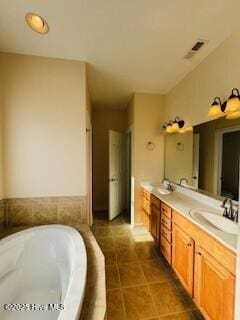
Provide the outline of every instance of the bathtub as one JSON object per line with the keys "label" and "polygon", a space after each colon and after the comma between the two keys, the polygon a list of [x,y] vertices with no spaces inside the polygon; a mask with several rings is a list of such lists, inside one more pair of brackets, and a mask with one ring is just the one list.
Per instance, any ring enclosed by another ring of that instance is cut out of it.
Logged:
{"label": "bathtub", "polygon": [[87,261],[85,245],[81,236],[76,230],[68,226],[56,225],[50,225],[48,226],[34,227],[14,234],[5,238],[0,241],[0,319],[3,320],[57,320],[78,320],[80,316],[83,301],[86,282],[87,266]]}

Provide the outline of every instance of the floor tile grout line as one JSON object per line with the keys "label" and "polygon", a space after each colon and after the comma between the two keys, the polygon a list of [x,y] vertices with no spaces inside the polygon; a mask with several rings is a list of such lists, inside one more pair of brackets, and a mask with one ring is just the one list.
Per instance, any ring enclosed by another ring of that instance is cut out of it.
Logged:
{"label": "floor tile grout line", "polygon": [[[158,315],[158,310],[152,295],[150,289],[149,285],[147,283],[147,289],[149,294],[152,301],[152,303],[154,307],[156,315],[157,317]],[[148,283],[147,277],[146,277],[143,269],[140,263],[140,268],[141,268],[145,278]]]}
{"label": "floor tile grout line", "polygon": [[127,318],[126,309],[124,296],[123,291],[121,285],[120,273],[119,272],[118,263],[117,266],[117,270],[119,279],[120,289],[121,296],[122,300],[124,315],[124,320],[128,319]]}

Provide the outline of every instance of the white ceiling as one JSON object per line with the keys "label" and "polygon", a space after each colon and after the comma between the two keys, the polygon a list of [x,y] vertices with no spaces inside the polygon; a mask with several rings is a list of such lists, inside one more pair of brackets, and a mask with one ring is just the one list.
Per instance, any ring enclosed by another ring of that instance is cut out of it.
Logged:
{"label": "white ceiling", "polygon": [[[0,50],[4,51],[82,60],[88,62],[88,74],[92,103],[97,106],[125,107],[130,97],[133,92],[166,93],[224,40],[240,27],[239,19],[240,1],[208,0],[93,0],[0,0]],[[45,17],[50,26],[50,33],[44,36],[35,33],[26,26],[24,19],[26,12],[35,12]],[[199,37],[210,41],[195,58],[189,61],[184,60],[183,57]]]}

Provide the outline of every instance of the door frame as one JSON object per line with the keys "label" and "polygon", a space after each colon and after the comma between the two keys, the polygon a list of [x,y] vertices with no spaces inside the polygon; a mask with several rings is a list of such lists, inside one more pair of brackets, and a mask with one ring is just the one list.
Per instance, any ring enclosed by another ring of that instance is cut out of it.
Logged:
{"label": "door frame", "polygon": [[93,170],[92,163],[92,125],[91,118],[89,110],[87,110],[86,113],[86,182],[87,194],[86,201],[87,221],[88,225],[92,226],[93,220],[92,199],[92,174]]}
{"label": "door frame", "polygon": [[221,195],[221,182],[222,164],[222,158],[223,138],[223,134],[231,132],[240,131],[240,125],[235,125],[237,126],[227,127],[222,129],[216,130],[215,135],[214,155],[214,182],[213,180],[214,193],[218,195]]}
{"label": "door frame", "polygon": [[130,154],[131,164],[129,173],[130,175],[130,191],[129,189],[130,195],[130,223],[132,227],[134,226],[135,214],[135,185],[133,167],[134,169],[134,161],[133,157],[134,151],[133,153],[134,143],[134,139],[133,134],[134,130],[134,126],[133,124],[129,126],[126,131],[126,134],[130,134],[131,140],[131,145]]}
{"label": "door frame", "polygon": [[[200,134],[198,133],[194,133],[193,136],[193,154],[192,177],[192,184],[196,190],[197,189],[199,188],[199,166],[200,158],[199,160],[200,150]],[[196,179],[193,178],[196,176]]]}

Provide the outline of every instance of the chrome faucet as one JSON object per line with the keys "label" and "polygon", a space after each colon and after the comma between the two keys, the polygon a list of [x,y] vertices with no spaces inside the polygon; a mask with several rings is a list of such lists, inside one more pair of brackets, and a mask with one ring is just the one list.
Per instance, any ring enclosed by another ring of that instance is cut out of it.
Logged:
{"label": "chrome faucet", "polygon": [[[232,199],[231,199],[227,197],[226,198],[225,197],[221,206],[223,208],[224,208],[223,216],[229,219],[238,223],[238,210],[233,208],[233,206]],[[229,201],[229,207],[226,206]]]}
{"label": "chrome faucet", "polygon": [[180,186],[181,186],[183,181],[185,181],[187,185],[189,183],[188,179],[184,177],[180,179]]}
{"label": "chrome faucet", "polygon": [[174,191],[174,188],[169,179],[165,178],[163,178],[162,183],[163,185],[165,181],[168,183],[167,187],[167,191],[168,190],[172,192]]}

